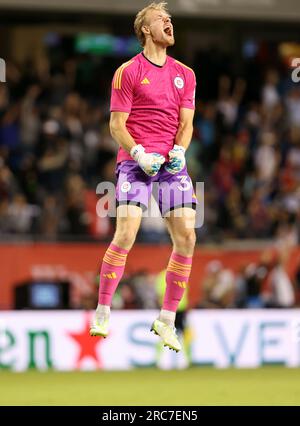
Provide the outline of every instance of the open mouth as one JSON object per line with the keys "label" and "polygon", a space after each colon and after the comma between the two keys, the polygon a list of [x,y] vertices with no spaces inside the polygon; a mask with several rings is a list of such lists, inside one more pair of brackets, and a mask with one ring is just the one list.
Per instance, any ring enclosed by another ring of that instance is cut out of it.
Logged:
{"label": "open mouth", "polygon": [[165,28],[164,29],[165,34],[169,35],[167,36],[172,36],[172,27],[170,26],[168,26]]}

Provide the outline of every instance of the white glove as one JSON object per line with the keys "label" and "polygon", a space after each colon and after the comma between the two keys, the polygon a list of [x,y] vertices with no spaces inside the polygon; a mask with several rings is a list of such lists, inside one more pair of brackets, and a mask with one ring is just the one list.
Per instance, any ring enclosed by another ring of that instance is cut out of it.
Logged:
{"label": "white glove", "polygon": [[186,163],[185,156],[185,148],[176,144],[175,144],[172,149],[168,153],[170,161],[166,164],[165,168],[169,173],[174,174],[178,173],[179,172],[184,168]]}
{"label": "white glove", "polygon": [[146,153],[144,148],[141,144],[137,144],[139,145],[136,145],[131,149],[130,154],[134,160],[138,163],[141,168],[147,175],[151,176],[155,176],[158,172],[161,166],[165,161],[165,159],[161,154],[155,153]]}

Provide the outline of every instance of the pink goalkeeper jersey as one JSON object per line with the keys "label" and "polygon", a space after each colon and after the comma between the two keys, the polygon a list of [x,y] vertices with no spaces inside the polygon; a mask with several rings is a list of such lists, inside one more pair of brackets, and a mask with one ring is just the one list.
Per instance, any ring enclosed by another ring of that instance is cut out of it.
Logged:
{"label": "pink goalkeeper jersey", "polygon": [[[109,110],[130,113],[125,126],[137,144],[142,144],[147,152],[157,152],[167,157],[169,150],[173,147],[179,123],[179,116],[180,108],[194,109],[196,80],[193,70],[180,62],[168,56],[165,64],[161,67],[152,63],[140,53],[119,67],[115,73],[112,83],[111,105]],[[117,160],[119,162],[132,159],[130,155],[120,147]]]}

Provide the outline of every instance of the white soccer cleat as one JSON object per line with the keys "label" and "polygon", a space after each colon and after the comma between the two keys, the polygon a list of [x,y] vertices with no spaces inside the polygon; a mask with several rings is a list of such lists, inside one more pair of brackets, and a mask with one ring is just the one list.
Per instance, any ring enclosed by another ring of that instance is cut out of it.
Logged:
{"label": "white soccer cleat", "polygon": [[163,342],[164,346],[166,346],[175,351],[178,352],[182,349],[181,345],[176,334],[175,328],[166,324],[163,322],[157,319],[152,325],[151,329],[156,335],[160,336]]}
{"label": "white soccer cleat", "polygon": [[108,319],[104,319],[102,320],[95,317],[91,325],[90,330],[90,335],[93,336],[101,336],[105,338],[107,337],[108,333],[109,321]]}

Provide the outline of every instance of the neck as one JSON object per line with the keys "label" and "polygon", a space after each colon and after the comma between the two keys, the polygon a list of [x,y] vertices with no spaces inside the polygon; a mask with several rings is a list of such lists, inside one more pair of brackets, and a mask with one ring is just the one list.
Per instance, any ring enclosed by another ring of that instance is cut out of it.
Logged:
{"label": "neck", "polygon": [[166,52],[166,48],[153,44],[155,43],[150,43],[145,45],[144,50],[143,52],[147,59],[148,59],[155,64],[162,66],[165,64],[167,55]]}

